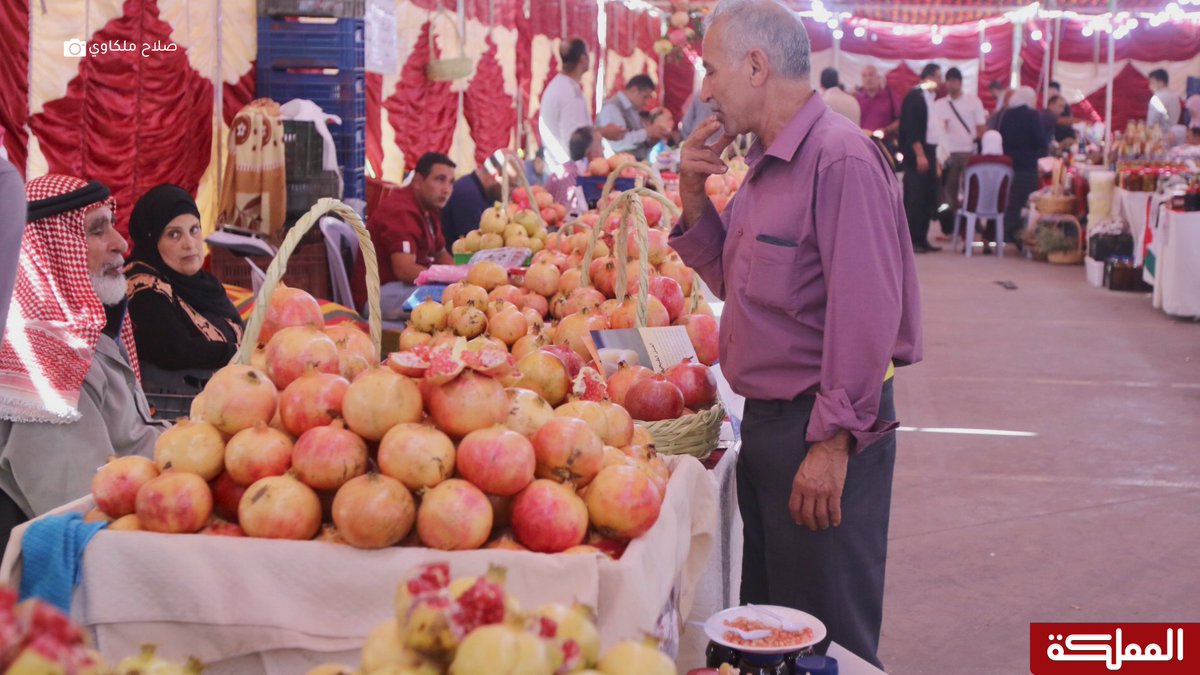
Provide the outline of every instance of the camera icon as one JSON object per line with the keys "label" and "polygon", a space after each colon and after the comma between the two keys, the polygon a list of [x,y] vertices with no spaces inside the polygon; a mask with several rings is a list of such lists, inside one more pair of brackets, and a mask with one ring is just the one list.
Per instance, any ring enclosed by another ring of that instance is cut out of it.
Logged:
{"label": "camera icon", "polygon": [[75,38],[63,42],[63,53],[64,57],[81,58],[85,56],[87,51],[87,45],[85,41],[81,39]]}

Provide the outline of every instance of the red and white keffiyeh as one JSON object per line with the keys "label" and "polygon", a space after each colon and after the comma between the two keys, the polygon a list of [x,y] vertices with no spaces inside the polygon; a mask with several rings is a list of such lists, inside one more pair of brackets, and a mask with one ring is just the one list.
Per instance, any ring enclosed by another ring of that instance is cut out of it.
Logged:
{"label": "red and white keffiyeh", "polygon": [[[14,291],[0,353],[0,419],[22,422],[70,423],[79,419],[78,402],[84,378],[90,368],[99,336],[106,323],[105,311],[91,284],[88,267],[88,248],[84,224],[86,211],[105,204],[115,211],[115,202],[110,197],[98,203],[29,222],[24,230]],[[25,187],[28,201],[60,196],[85,187],[87,183],[77,178],[53,174],[34,179]],[[120,333],[135,372],[139,372],[130,324],[126,320]]]}

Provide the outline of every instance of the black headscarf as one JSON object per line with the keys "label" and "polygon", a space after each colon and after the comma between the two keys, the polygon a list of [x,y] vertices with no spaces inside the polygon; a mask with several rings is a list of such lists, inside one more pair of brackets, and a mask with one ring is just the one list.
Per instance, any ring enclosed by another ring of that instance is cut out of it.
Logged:
{"label": "black headscarf", "polygon": [[[158,248],[158,243],[170,221],[181,215],[190,214],[199,218],[200,214],[193,198],[186,190],[172,184],[163,184],[150,189],[138,200],[131,213],[129,225],[129,234],[134,246],[129,261],[142,263],[171,285],[176,296],[186,302],[202,314],[227,318],[240,325],[241,319],[220,282],[211,274],[202,269],[192,276],[184,275],[170,268],[162,258]],[[130,273],[139,271],[136,264]]]}

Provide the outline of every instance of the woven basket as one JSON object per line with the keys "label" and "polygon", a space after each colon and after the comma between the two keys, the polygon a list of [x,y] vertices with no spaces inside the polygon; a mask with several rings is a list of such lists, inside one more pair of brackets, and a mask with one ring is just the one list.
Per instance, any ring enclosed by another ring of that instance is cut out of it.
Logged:
{"label": "woven basket", "polygon": [[[652,186],[660,193],[665,194],[661,176],[655,168],[644,162],[627,162],[621,164],[609,173],[597,204],[603,206],[614,186],[617,179],[621,177],[621,173],[628,168],[634,168],[649,178]],[[641,186],[642,182],[638,181],[637,186]]]}
{"label": "woven basket", "polygon": [[[671,219],[679,215],[677,207],[660,193],[644,187],[637,187],[621,193],[601,210],[597,224],[606,223],[613,212],[620,213],[620,226],[614,238],[614,255],[617,260],[626,260],[628,235],[631,225],[638,244],[638,281],[636,325],[643,328],[646,324],[649,278],[648,244],[648,226],[642,201],[643,196],[658,200],[663,206],[665,227],[669,229]],[[718,403],[707,409],[681,418],[651,422],[637,421],[654,436],[656,450],[665,454],[688,454],[703,460],[715,449],[725,415],[722,405]],[[598,237],[603,228],[598,225],[592,231],[582,264],[581,287],[590,286],[589,269]],[[615,288],[617,301],[624,301],[628,286],[626,264],[616,265],[617,270]],[[694,284],[690,308],[694,309],[699,301],[698,284]]]}
{"label": "woven basket", "polygon": [[323,198],[298,220],[288,233],[266,272],[266,276],[247,324],[241,345],[233,360],[234,363],[249,364],[254,353],[265,317],[270,298],[287,271],[288,261],[304,237],[318,222],[321,217],[330,213],[338,216],[353,227],[358,239],[366,270],[369,315],[368,320],[370,337],[377,353],[380,353],[382,329],[381,322],[379,276],[376,252],[368,232],[361,219],[353,209],[336,199]]}
{"label": "woven basket", "polygon": [[[425,67],[426,76],[431,81],[451,81],[467,77],[471,74],[473,67],[471,59],[465,56],[464,47],[465,39],[455,23],[453,18],[445,8],[441,8],[430,17],[429,24],[429,34],[428,38],[429,60]],[[442,15],[454,26],[455,33],[459,39],[459,56],[448,58],[434,59],[434,34],[433,30],[436,20]]]}
{"label": "woven basket", "polygon": [[1054,264],[1062,264],[1075,265],[1082,264],[1086,255],[1085,251],[1079,250],[1077,251],[1056,251],[1047,253],[1046,256],[1047,261]]}
{"label": "woven basket", "polygon": [[1075,211],[1075,199],[1073,196],[1055,195],[1044,195],[1037,198],[1036,205],[1037,211],[1042,214],[1073,214]]}

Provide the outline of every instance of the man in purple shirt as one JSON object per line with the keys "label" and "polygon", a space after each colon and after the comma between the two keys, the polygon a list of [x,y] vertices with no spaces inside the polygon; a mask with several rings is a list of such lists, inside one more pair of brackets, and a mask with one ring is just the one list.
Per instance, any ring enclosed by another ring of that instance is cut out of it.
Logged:
{"label": "man in purple shirt", "polygon": [[[712,12],[703,50],[706,73],[701,93],[716,115],[697,127],[683,146],[680,185],[684,213],[671,244],[725,303],[720,325],[720,362],[733,390],[747,397],[737,469],[738,502],[745,527],[741,601],[791,606],[814,614],[828,626],[830,638],[877,665],[896,429],[891,377],[892,365],[915,363],[922,357],[916,272],[900,189],[881,152],[851,121],[832,112],[810,87],[810,40],[796,15],[773,0],[723,0]],[[736,134],[753,133],[759,138],[747,159],[751,171],[723,214],[718,214],[703,189],[707,176],[727,171],[719,155]],[[710,146],[706,139],[723,127],[724,135]]]}
{"label": "man in purple shirt", "polygon": [[862,71],[862,85],[855,95],[861,108],[861,127],[868,132],[882,131],[887,139],[894,139],[899,127],[900,105],[893,93],[884,83],[875,66],[868,65]]}

